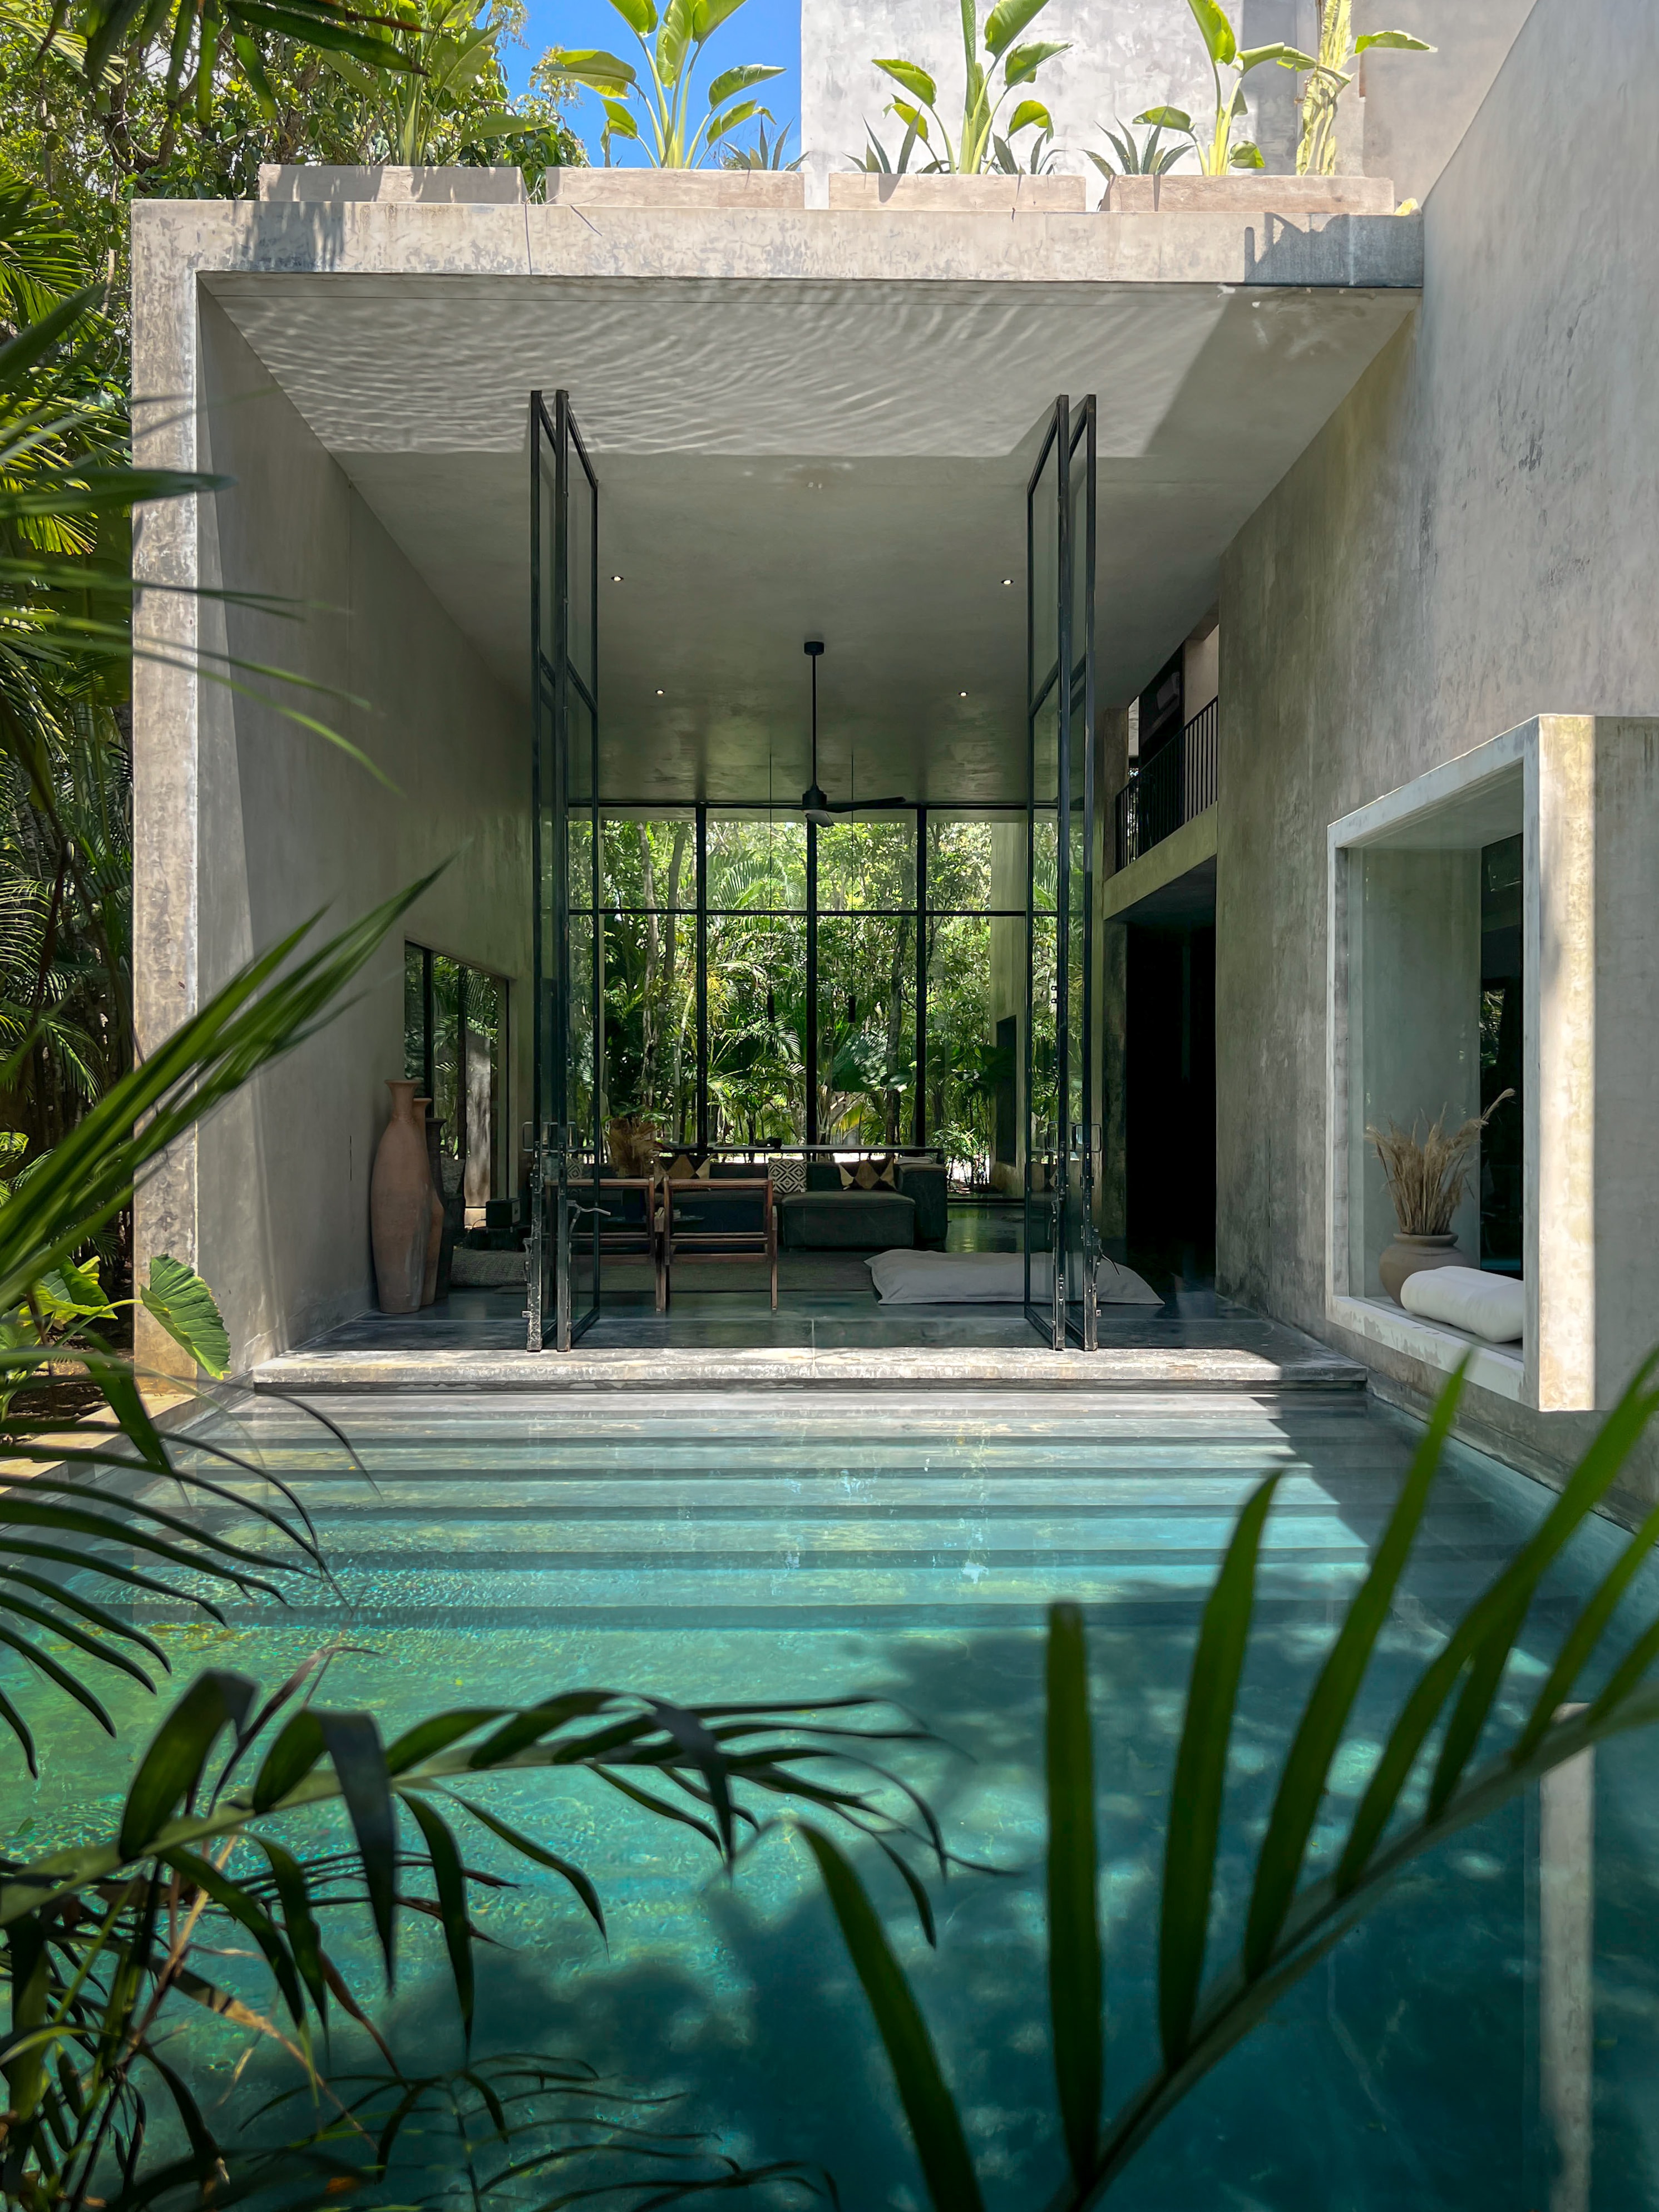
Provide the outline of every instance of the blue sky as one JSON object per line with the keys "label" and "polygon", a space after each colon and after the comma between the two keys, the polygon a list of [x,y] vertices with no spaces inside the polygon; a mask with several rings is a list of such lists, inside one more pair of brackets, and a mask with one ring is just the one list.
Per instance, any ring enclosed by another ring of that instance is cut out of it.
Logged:
{"label": "blue sky", "polygon": [[[747,0],[710,40],[694,91],[723,70],[742,63],[781,64],[787,74],[769,82],[758,93],[780,125],[796,123],[787,148],[791,156],[799,152],[799,0]],[[641,58],[633,34],[607,0],[529,0],[523,45],[504,44],[502,55],[512,90],[525,90],[532,65],[548,47],[602,47],[636,64]],[[589,146],[590,158],[598,162],[603,117],[596,94],[580,94],[572,112],[573,125]],[[620,161],[638,160],[640,151],[619,142],[615,151]]]}

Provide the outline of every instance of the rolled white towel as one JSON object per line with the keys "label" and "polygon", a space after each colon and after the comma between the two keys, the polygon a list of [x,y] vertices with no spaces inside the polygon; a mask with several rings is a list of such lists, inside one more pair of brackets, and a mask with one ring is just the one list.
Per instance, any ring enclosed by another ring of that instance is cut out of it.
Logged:
{"label": "rolled white towel", "polygon": [[1401,1304],[1407,1312],[1458,1328],[1494,1343],[1520,1342],[1524,1330],[1525,1294],[1522,1279],[1466,1267],[1422,1269],[1407,1277],[1401,1289]]}

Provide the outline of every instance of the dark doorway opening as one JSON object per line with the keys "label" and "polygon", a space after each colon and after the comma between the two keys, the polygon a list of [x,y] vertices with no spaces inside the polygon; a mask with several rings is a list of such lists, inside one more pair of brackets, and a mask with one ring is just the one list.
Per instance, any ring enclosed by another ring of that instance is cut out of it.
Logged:
{"label": "dark doorway opening", "polygon": [[1215,929],[1212,922],[1183,926],[1130,926],[1127,934],[1126,1051],[1126,1225],[1130,1252],[1168,1258],[1187,1280],[1212,1277],[1216,1222]]}

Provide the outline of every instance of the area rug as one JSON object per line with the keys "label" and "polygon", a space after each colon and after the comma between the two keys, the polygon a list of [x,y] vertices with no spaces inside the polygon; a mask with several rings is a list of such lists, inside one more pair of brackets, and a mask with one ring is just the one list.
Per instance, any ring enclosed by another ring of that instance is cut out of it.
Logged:
{"label": "area rug", "polygon": [[[1024,1254],[988,1252],[940,1253],[900,1249],[877,1255],[866,1263],[882,1304],[1018,1304],[1026,1297]],[[1097,1266],[1097,1296],[1102,1304],[1162,1307],[1165,1299],[1139,1276],[1103,1255]],[[1048,1299],[1053,1291],[1052,1261],[1048,1255],[1031,1255],[1030,1294],[1034,1302]]]}

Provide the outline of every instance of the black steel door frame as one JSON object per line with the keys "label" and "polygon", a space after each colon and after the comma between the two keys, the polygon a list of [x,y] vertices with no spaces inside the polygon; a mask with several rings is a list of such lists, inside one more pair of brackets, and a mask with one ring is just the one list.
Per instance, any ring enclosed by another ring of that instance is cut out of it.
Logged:
{"label": "black steel door frame", "polygon": [[[532,1133],[532,1202],[526,1321],[528,1348],[569,1350],[598,1316],[600,1291],[600,1215],[598,1204],[604,1097],[598,780],[598,481],[563,389],[549,412],[543,392],[532,392],[530,404],[532,730],[532,791],[534,1125]],[[589,817],[587,878],[580,905],[589,924],[588,1006],[593,1067],[585,1127],[573,1115],[571,1053],[575,985],[572,973],[570,830],[581,808],[573,803],[573,701],[586,709],[585,807]],[[588,505],[586,677],[571,650],[573,455],[577,469],[574,495]],[[572,1289],[580,1257],[588,1260],[587,1297],[578,1312]],[[552,461],[552,513],[546,512],[544,479],[550,454]]]}

